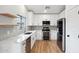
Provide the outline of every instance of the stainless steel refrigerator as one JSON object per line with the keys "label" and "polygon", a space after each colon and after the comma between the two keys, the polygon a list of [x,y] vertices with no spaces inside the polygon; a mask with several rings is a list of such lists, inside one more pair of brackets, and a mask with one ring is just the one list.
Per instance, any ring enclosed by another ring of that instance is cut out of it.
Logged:
{"label": "stainless steel refrigerator", "polygon": [[57,33],[57,44],[60,49],[64,52],[65,52],[66,48],[66,19],[64,18],[62,18],[58,20],[57,23],[58,32]]}

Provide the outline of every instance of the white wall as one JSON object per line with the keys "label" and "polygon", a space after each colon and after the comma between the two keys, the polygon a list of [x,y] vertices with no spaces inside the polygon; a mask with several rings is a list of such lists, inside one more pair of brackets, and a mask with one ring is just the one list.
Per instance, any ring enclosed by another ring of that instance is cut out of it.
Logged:
{"label": "white wall", "polygon": [[66,5],[66,10],[67,12],[73,9],[79,5]]}
{"label": "white wall", "polygon": [[[0,5],[0,13],[6,13],[19,14],[25,16],[27,16],[27,11],[23,5]],[[16,35],[22,32],[16,28],[18,27],[13,27],[11,28],[0,28],[0,40],[6,39],[6,37],[10,37],[14,35]],[[7,23],[12,24],[16,24],[16,18],[11,18],[3,16],[0,15],[0,23]]]}

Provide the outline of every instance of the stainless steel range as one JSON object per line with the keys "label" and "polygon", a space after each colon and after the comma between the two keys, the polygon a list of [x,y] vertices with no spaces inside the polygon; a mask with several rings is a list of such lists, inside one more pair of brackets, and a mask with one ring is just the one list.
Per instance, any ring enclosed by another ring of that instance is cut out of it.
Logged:
{"label": "stainless steel range", "polygon": [[45,40],[49,40],[50,38],[50,21],[44,21],[42,22],[43,26],[43,30],[42,28],[43,36],[44,41]]}

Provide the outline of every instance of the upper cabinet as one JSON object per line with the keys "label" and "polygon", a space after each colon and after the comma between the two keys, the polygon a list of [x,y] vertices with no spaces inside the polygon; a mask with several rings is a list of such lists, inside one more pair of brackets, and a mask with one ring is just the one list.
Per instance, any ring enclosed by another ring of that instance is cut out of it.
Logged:
{"label": "upper cabinet", "polygon": [[58,15],[50,15],[50,25],[53,26],[57,26]]}
{"label": "upper cabinet", "polygon": [[34,21],[33,20],[33,12],[32,11],[28,11],[28,17],[27,26],[32,26]]}
{"label": "upper cabinet", "polygon": [[45,21],[50,21],[50,25],[52,26],[56,26],[57,25],[58,15],[45,14],[34,14],[34,18],[33,25],[38,26],[42,26],[42,22]]}
{"label": "upper cabinet", "polygon": [[43,20],[41,15],[34,14],[34,21],[33,22],[34,26],[42,26],[42,20]]}

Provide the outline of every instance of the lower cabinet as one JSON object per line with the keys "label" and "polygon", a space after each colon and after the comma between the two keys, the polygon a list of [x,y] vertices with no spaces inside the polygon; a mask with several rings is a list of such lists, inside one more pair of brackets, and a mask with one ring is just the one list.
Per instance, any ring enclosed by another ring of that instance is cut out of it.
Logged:
{"label": "lower cabinet", "polygon": [[50,39],[53,40],[57,40],[57,30],[50,30]]}
{"label": "lower cabinet", "polygon": [[38,40],[43,40],[43,35],[42,30],[37,30],[36,35],[37,33],[36,38]]}
{"label": "lower cabinet", "polygon": [[34,32],[34,35],[31,36],[31,50],[32,48],[33,47],[36,40],[36,36]]}
{"label": "lower cabinet", "polygon": [[31,37],[30,37],[26,40],[26,44],[25,49],[26,53],[30,53],[31,51]]}
{"label": "lower cabinet", "polygon": [[33,46],[36,40],[36,31],[34,34],[27,39],[26,40],[25,51],[26,53],[30,53]]}
{"label": "lower cabinet", "polygon": [[34,44],[37,39],[37,32],[35,31],[31,37],[31,50],[33,48]]}

